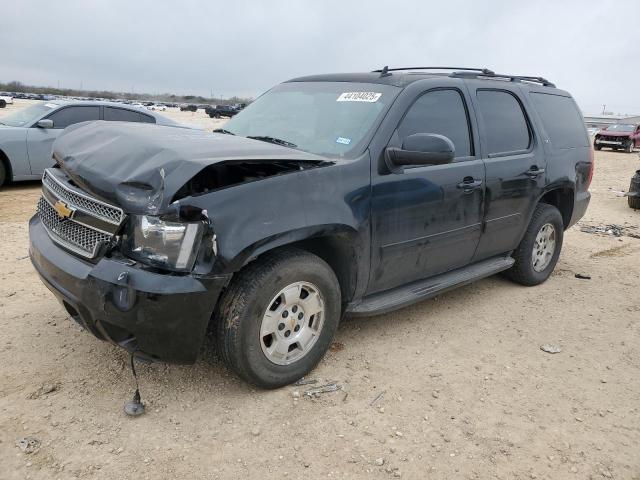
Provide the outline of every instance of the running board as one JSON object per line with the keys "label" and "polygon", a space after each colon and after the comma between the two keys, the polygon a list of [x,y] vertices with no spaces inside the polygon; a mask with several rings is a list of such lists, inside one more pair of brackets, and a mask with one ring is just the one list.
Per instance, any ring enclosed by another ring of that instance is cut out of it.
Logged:
{"label": "running board", "polygon": [[508,256],[495,257],[449,272],[397,288],[365,297],[358,304],[352,305],[347,309],[347,314],[351,316],[369,316],[383,314],[435,296],[452,289],[492,275],[509,268],[514,264],[514,259]]}

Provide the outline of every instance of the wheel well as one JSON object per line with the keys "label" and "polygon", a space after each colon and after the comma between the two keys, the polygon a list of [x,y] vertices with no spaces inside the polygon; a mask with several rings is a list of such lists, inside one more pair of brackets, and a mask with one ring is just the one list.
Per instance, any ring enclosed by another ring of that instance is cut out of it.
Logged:
{"label": "wheel well", "polygon": [[357,273],[356,249],[354,246],[354,240],[351,235],[344,233],[334,234],[306,239],[284,245],[277,248],[282,248],[293,247],[305,250],[316,255],[325,261],[331,267],[339,281],[341,292],[342,302],[345,304],[352,299],[356,287]]}
{"label": "wheel well", "polygon": [[570,222],[572,216],[575,198],[574,192],[571,188],[565,187],[552,190],[544,194],[540,201],[540,202],[554,206],[559,210],[562,216],[564,227],[567,228]]}
{"label": "wheel well", "polygon": [[2,163],[5,169],[7,177],[6,176],[6,181],[8,182],[12,180],[13,176],[10,162],[6,154],[1,150],[0,151],[0,163]]}

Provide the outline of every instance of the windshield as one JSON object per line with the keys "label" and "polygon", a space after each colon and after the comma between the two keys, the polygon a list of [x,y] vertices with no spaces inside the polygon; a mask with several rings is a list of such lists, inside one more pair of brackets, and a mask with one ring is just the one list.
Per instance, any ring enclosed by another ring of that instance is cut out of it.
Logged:
{"label": "windshield", "polygon": [[19,127],[30,125],[33,121],[47,113],[59,107],[59,105],[43,102],[18,111],[3,118],[0,122],[8,126]]}
{"label": "windshield", "polygon": [[634,125],[626,124],[616,124],[614,125],[609,126],[605,129],[608,131],[627,132],[633,132],[635,128]]}
{"label": "windshield", "polygon": [[225,133],[255,138],[321,155],[344,157],[354,157],[362,153],[368,136],[399,91],[397,87],[378,84],[338,82],[292,82],[278,85],[263,95],[239,113],[224,126]]}

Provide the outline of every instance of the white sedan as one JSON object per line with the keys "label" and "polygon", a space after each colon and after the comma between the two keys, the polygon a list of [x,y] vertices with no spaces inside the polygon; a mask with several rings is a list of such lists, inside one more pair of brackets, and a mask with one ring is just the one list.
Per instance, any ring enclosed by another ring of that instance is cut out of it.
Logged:
{"label": "white sedan", "polygon": [[148,123],[187,128],[191,127],[179,124],[159,114],[140,108],[134,108],[117,103],[98,101],[56,101],[41,102],[15,112],[0,119],[0,186],[7,181],[15,181],[40,179],[45,169],[53,166],[52,147],[54,141],[67,126],[81,122],[98,120]]}

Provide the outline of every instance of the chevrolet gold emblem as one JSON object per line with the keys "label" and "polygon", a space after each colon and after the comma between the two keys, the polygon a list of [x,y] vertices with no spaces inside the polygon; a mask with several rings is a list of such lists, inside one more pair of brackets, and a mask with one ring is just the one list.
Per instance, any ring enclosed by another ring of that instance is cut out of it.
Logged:
{"label": "chevrolet gold emblem", "polygon": [[59,200],[53,205],[53,207],[57,213],[62,219],[66,219],[71,217],[73,215],[74,211],[74,210],[70,208],[63,202]]}

